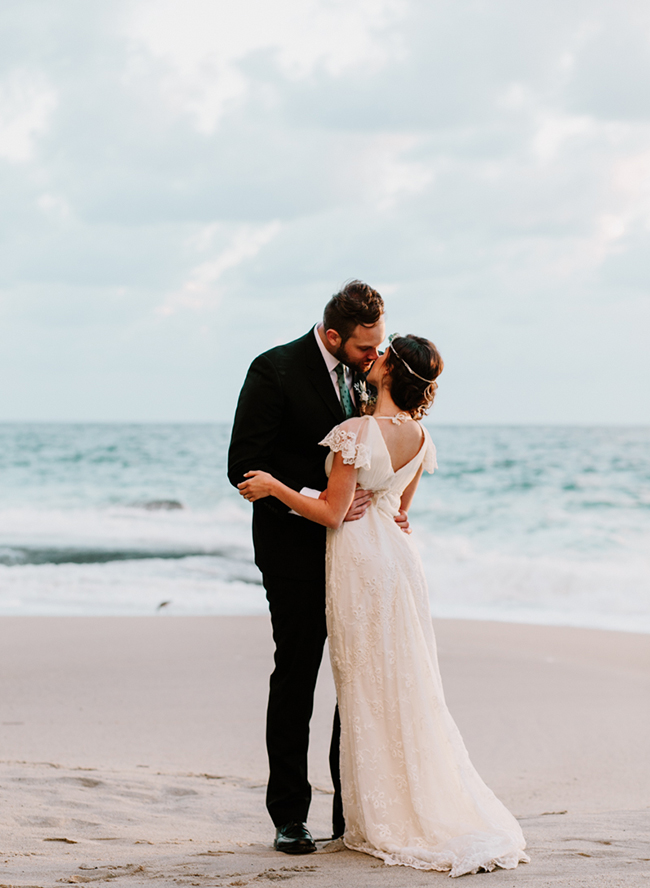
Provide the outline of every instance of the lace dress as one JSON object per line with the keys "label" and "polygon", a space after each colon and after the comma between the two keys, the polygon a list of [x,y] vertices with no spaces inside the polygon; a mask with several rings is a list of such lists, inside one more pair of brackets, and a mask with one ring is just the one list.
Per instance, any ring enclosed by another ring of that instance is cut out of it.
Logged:
{"label": "lace dress", "polygon": [[437,467],[434,446],[426,430],[420,453],[395,473],[377,420],[365,415],[338,426],[320,443],[330,447],[325,469],[330,474],[334,452],[342,452],[344,462],[357,467],[359,485],[374,492],[370,508],[362,519],[327,532],[327,617],[329,645],[341,719],[341,779],[346,830],[344,840],[346,847],[373,855],[392,865],[406,865],[425,870],[449,871],[452,877],[498,867],[513,868],[528,860],[520,825],[484,783],[472,765],[459,732],[446,706],[439,672],[427,587],[419,554],[412,540],[394,523],[402,493],[422,465],[430,474]]}

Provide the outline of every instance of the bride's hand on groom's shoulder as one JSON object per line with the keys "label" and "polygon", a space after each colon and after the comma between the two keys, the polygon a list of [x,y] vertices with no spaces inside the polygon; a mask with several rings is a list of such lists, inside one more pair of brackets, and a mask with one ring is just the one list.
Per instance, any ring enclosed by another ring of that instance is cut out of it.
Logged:
{"label": "bride's hand on groom's shoulder", "polygon": [[249,471],[243,475],[247,480],[242,482],[237,485],[240,493],[246,500],[253,502],[259,499],[269,496],[274,495],[275,478],[269,473],[261,471]]}
{"label": "bride's hand on groom's shoulder", "polygon": [[394,520],[398,525],[403,532],[409,534],[412,532],[410,526],[408,518],[407,512],[401,509]]}

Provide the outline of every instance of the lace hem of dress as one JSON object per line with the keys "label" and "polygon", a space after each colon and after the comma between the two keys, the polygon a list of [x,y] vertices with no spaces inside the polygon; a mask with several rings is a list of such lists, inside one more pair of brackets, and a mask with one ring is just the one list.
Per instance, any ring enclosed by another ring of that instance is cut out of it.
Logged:
{"label": "lace hem of dress", "polygon": [[352,465],[356,468],[370,469],[370,450],[368,446],[362,443],[356,443],[357,434],[337,426],[318,444],[329,447],[332,452],[341,452],[344,464],[348,465]]}
{"label": "lace hem of dress", "polygon": [[418,848],[405,848],[389,852],[378,849],[364,842],[355,843],[344,837],[344,845],[351,850],[362,852],[383,860],[387,866],[407,866],[420,870],[446,872],[453,878],[468,874],[475,874],[479,872],[490,872],[497,868],[514,869],[521,863],[530,863],[530,858],[522,849],[516,848],[494,856],[486,856],[485,852],[468,850],[465,854],[459,855],[451,851],[434,852]]}

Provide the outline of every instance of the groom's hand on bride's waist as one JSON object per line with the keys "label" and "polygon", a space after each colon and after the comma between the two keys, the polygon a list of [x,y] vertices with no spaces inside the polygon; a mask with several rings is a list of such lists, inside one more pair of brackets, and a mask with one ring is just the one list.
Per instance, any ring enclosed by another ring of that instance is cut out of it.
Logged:
{"label": "groom's hand on bride's waist", "polygon": [[370,504],[372,496],[372,491],[364,490],[357,487],[352,503],[344,519],[345,522],[357,520],[364,516]]}
{"label": "groom's hand on bride's waist", "polygon": [[398,525],[403,532],[410,534],[411,530],[406,511],[400,510],[394,520]]}
{"label": "groom's hand on bride's waist", "polygon": [[[372,491],[364,490],[357,487],[353,501],[346,515],[344,522],[358,520],[364,516],[370,504],[372,497]],[[410,534],[411,530],[407,514],[405,510],[400,510],[395,520],[401,530],[405,533]],[[325,498],[325,492],[320,493],[320,498]]]}

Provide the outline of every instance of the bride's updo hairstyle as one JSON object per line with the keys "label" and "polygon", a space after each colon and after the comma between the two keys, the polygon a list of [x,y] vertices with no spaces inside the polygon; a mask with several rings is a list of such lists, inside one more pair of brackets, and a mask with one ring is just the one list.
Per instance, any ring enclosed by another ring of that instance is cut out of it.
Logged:
{"label": "bride's updo hairstyle", "polygon": [[437,387],[436,379],[443,370],[444,363],[434,344],[427,339],[410,335],[394,337],[387,350],[385,366],[390,373],[390,393],[393,400],[400,409],[408,413],[415,419],[421,419],[432,405]]}

